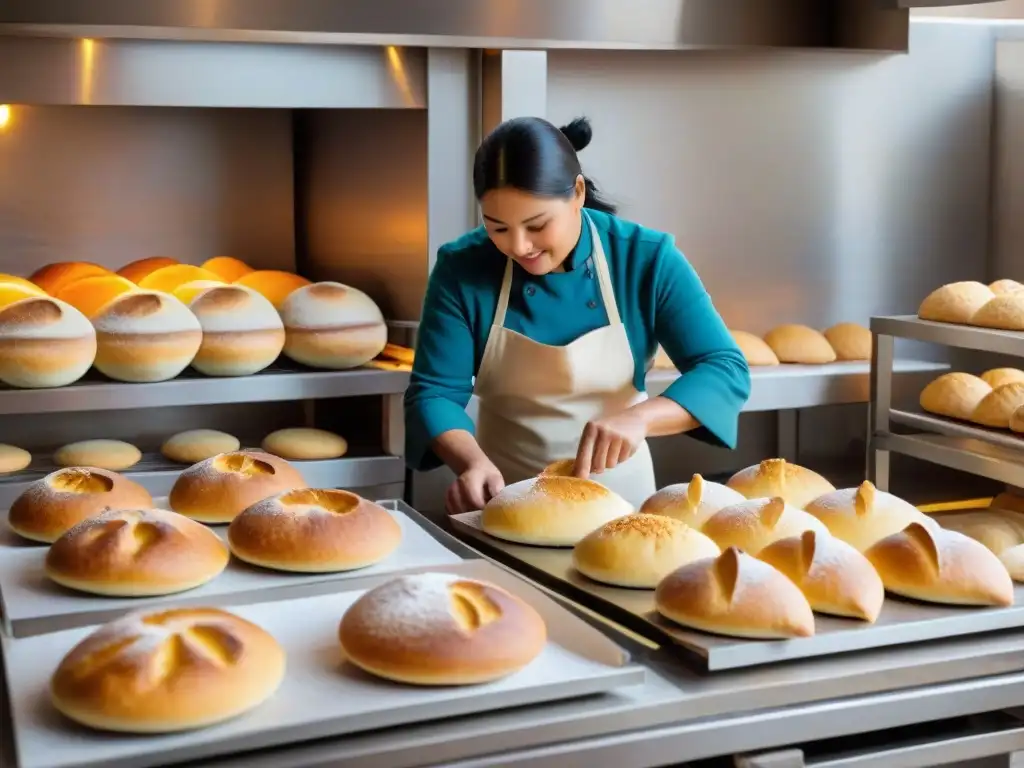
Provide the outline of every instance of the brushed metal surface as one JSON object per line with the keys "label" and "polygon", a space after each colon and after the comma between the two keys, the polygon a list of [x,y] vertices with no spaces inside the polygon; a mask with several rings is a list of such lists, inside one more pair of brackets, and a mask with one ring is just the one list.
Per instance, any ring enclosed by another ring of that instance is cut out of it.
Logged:
{"label": "brushed metal surface", "polygon": [[[1000,40],[996,42],[993,144],[993,182],[992,247],[993,277],[1024,280],[1024,259],[1020,246],[1024,239],[1024,218],[1020,214],[1024,201],[1024,40]],[[1019,18],[1024,18],[1024,3],[1018,3]]]}

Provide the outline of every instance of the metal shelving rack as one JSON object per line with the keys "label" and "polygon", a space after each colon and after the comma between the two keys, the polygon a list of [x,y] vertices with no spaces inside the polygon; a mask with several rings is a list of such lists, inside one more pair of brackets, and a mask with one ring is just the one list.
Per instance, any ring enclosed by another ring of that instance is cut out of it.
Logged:
{"label": "metal shelving rack", "polygon": [[[888,490],[890,477],[890,454],[895,453],[1014,486],[1024,487],[1024,438],[1005,431],[989,429],[930,415],[919,411],[894,408],[892,382],[895,342],[897,338],[1024,358],[1024,333],[995,330],[925,321],[914,316],[872,317],[871,328],[874,336],[869,413],[870,438],[868,447],[867,476],[879,489]],[[893,434],[894,424],[914,430],[913,434]]]}

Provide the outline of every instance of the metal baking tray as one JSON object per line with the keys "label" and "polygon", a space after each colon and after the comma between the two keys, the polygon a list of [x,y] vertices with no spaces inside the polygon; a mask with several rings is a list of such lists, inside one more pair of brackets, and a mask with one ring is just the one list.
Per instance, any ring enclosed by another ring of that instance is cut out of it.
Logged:
{"label": "metal baking tray", "polygon": [[[390,511],[402,527],[403,537],[399,548],[382,562],[367,568],[346,572],[322,574],[283,573],[251,566],[233,557],[224,572],[207,584],[184,593],[154,598],[108,598],[75,592],[51,582],[44,574],[45,545],[26,543],[7,529],[5,512],[0,517],[0,611],[4,633],[14,637],[24,637],[105,622],[130,610],[146,606],[215,604],[226,606],[287,599],[338,590],[338,584],[344,582],[346,589],[366,588],[399,571],[428,566],[443,566],[462,562],[467,551],[452,537],[446,535],[402,501],[386,500],[379,503]],[[226,538],[226,526],[212,527],[222,538]],[[166,509],[165,499],[156,499],[155,504]]]}
{"label": "metal baking tray", "polygon": [[882,611],[875,624],[815,614],[816,634],[812,637],[787,640],[747,640],[714,635],[682,628],[662,618],[655,610],[653,590],[615,588],[590,581],[573,568],[570,548],[544,548],[513,544],[490,537],[480,529],[480,512],[452,516],[454,529],[470,538],[482,551],[532,579],[642,636],[662,644],[671,643],[682,648],[707,671],[721,671],[950,638],[1024,627],[1024,585],[1015,585],[1015,605],[1008,608],[977,608],[930,605],[905,601],[887,595]]}
{"label": "metal baking tray", "polygon": [[272,747],[330,736],[335,736],[597,694],[645,682],[645,668],[631,663],[627,653],[597,630],[518,577],[490,563],[478,559],[449,567],[416,570],[458,573],[492,582],[520,596],[542,614],[548,627],[549,645],[529,667],[503,680],[480,686],[426,687],[407,686],[379,680],[345,663],[337,638],[338,623],[348,607],[364,592],[355,591],[235,608],[233,612],[267,629],[284,648],[288,656],[286,678],[278,692],[260,707],[225,724],[183,734],[138,736],[99,733],[75,726],[58,714],[47,699],[49,678],[62,657],[94,628],[83,628],[22,639],[3,638],[2,645],[19,768],[144,768],[171,763],[189,764],[218,755]]}
{"label": "metal baking tray", "polygon": [[973,439],[1024,453],[1024,437],[1008,430],[986,427],[918,411],[891,409],[888,414],[891,422],[925,432],[952,437]]}

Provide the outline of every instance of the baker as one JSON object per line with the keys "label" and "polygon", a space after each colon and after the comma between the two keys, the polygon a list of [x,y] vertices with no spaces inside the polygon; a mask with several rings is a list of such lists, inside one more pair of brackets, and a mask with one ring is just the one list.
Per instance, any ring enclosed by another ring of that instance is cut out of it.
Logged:
{"label": "baker", "polygon": [[[441,247],[427,285],[410,385],[405,396],[406,458],[413,470],[429,470],[445,464],[458,476],[446,494],[449,514],[479,509],[507,484],[535,476],[554,460],[573,459],[573,474],[598,480],[637,507],[657,489],[647,437],[684,433],[717,446],[735,447],[739,415],[750,389],[749,368],[697,275],[668,235],[622,219],[582,173],[577,153],[589,145],[591,125],[582,118],[561,129],[539,118],[517,118],[499,125],[479,146],[474,161],[473,182],[484,225]],[[659,344],[681,373],[660,397],[647,398],[644,378]],[[479,397],[479,416],[476,426],[465,411],[472,393]]]}

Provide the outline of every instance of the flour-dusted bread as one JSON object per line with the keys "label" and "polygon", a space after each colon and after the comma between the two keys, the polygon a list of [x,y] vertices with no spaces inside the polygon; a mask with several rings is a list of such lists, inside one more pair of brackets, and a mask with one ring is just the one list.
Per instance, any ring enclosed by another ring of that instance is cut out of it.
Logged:
{"label": "flour-dusted bread", "polygon": [[994,389],[981,400],[971,415],[971,421],[984,426],[995,428],[1008,429],[1014,413],[1024,405],[1024,382],[1011,382]]}
{"label": "flour-dusted bread", "polygon": [[1014,603],[1013,583],[1007,569],[997,556],[980,543],[963,534],[940,527],[911,523],[907,528],[879,541],[866,551],[865,555],[879,573],[887,590],[901,596],[928,602],[961,605],[990,606],[1008,606]]}
{"label": "flour-dusted bread", "polygon": [[742,502],[746,497],[724,485],[704,480],[700,474],[694,474],[689,483],[674,484],[663,488],[647,499],[641,507],[640,512],[671,517],[697,529],[701,528],[706,520],[723,508]]}
{"label": "flour-dusted bread", "polygon": [[835,351],[823,334],[808,326],[795,324],[786,324],[773,329],[765,335],[764,340],[781,363],[804,364],[825,364],[833,362],[837,359]]}
{"label": "flour-dusted bread", "polygon": [[745,500],[735,505],[724,508],[710,517],[704,524],[701,531],[721,548],[735,547],[754,556],[768,545],[780,539],[796,536],[808,530],[813,530],[823,534],[827,533],[825,526],[812,516],[798,508],[788,505],[780,497]]}
{"label": "flour-dusted bread", "polygon": [[1013,368],[1002,367],[988,370],[981,374],[980,378],[991,387],[995,389],[1005,384],[1020,382],[1024,382],[1024,371]]}
{"label": "flour-dusted bread", "polygon": [[686,627],[722,635],[755,639],[781,639],[812,636],[814,632],[814,619],[810,605],[798,587],[789,579],[773,567],[734,548],[728,548],[718,557],[699,560],[679,568],[660,582],[655,591],[656,610],[666,619]]}
{"label": "flour-dusted bread", "polygon": [[941,416],[969,421],[980,403],[993,389],[979,377],[966,373],[954,372],[942,375],[928,384],[921,393],[919,400],[920,407],[926,412]]}
{"label": "flour-dusted bread", "polygon": [[911,523],[916,522],[926,525],[937,525],[929,517],[912,505],[895,495],[877,490],[872,483],[866,481],[857,487],[837,490],[820,496],[805,507],[806,511],[823,523],[831,534],[862,552],[881,539],[903,530]]}
{"label": "flour-dusted bread", "polygon": [[779,358],[765,340],[751,333],[738,330],[730,330],[731,335],[744,356],[749,366],[776,366],[780,364]]}
{"label": "flour-dusted bread", "polygon": [[45,388],[66,386],[80,379],[94,363],[97,350],[96,332],[86,317],[71,305],[53,298],[37,296],[24,296],[20,293],[7,291],[6,304],[0,303],[0,382],[17,388]]}
{"label": "flour-dusted bread", "polygon": [[381,310],[367,294],[355,288],[335,282],[321,282],[298,289],[291,293],[280,308],[286,331],[285,354],[294,361],[313,367],[335,370],[351,369],[367,363],[382,352],[387,342],[387,327]]}
{"label": "flour-dusted bread", "polygon": [[1024,331],[1024,293],[1011,293],[996,296],[979,309],[971,319],[970,324],[976,326],[1009,331]]}
{"label": "flour-dusted bread", "polygon": [[956,324],[968,324],[979,310],[996,295],[987,285],[974,281],[964,281],[945,285],[935,290],[924,299],[919,308],[918,313],[919,319]]}
{"label": "flour-dusted bread", "polygon": [[835,490],[834,486],[826,479],[813,471],[780,458],[768,459],[739,471],[728,480],[727,486],[748,498],[780,497],[788,504],[801,509],[808,503],[822,494]]}
{"label": "flour-dusted bread", "polygon": [[835,352],[838,360],[843,361],[863,361],[870,360],[872,355],[873,338],[870,329],[855,323],[845,322],[833,326],[824,331],[823,334]]}

